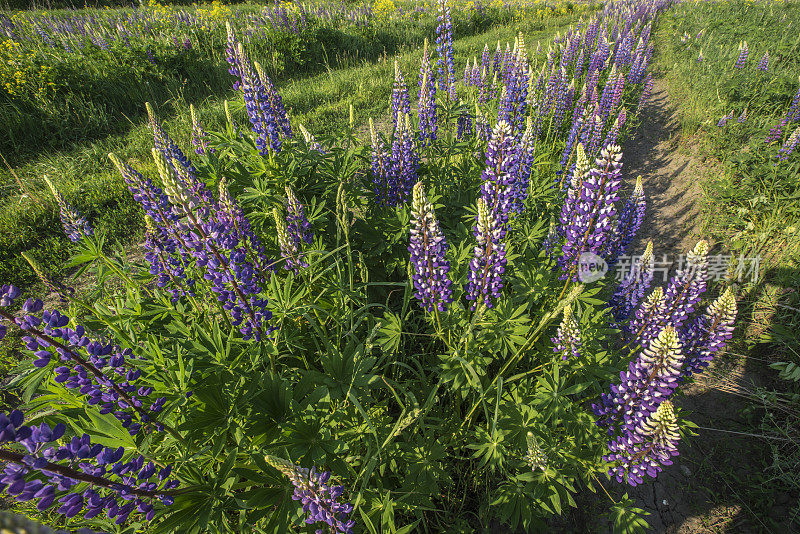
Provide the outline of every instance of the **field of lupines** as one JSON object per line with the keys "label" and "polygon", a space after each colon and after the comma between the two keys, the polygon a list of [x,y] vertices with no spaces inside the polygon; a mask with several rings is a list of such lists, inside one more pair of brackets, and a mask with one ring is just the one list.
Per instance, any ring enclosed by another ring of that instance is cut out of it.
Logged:
{"label": "field of lupines", "polygon": [[[671,401],[721,353],[732,336],[737,310],[734,288],[710,284],[707,241],[699,241],[663,287],[654,285],[653,258],[660,244],[629,250],[648,213],[641,179],[626,175],[621,141],[634,131],[653,85],[651,33],[670,1],[608,3],[535,49],[522,33],[507,47],[489,42],[462,66],[454,60],[452,9],[444,2],[429,7],[436,21],[412,70],[396,62],[388,113],[358,128],[354,108],[341,126],[321,134],[288,113],[266,56],[237,24],[227,25],[224,43],[228,79],[245,103],[238,116],[225,103],[225,121],[212,129],[192,108],[190,132],[171,132],[147,104],[152,164],[110,153],[109,158],[145,219],[145,256],[132,262],[59,191],[58,182],[43,180],[58,208],[65,238],[75,244],[72,265],[92,275],[102,297],[92,301],[41,271],[49,304],[11,284],[0,289],[0,333],[24,354],[10,384],[19,394],[17,405],[0,416],[4,493],[54,525],[114,532],[472,532],[496,521],[531,532],[546,531],[587,489],[602,496],[605,513],[595,524],[630,533],[647,527],[641,510],[621,491],[651,481],[678,456],[688,425]],[[616,263],[626,253],[637,258],[622,282],[594,274],[594,267]],[[786,139],[776,160],[791,162]]]}
{"label": "field of lupines", "polygon": [[[194,105],[197,115],[212,128],[224,126],[223,100],[233,98],[231,114],[246,121],[244,106],[235,101],[225,63],[225,20],[229,19],[285,96],[292,115],[318,132],[335,132],[347,119],[348,103],[355,104],[356,122],[365,124],[368,116],[386,112],[383,93],[388,84],[382,68],[392,66],[386,55],[399,52],[404,66],[414,62],[425,37],[433,34],[436,24],[434,12],[411,3],[381,4],[324,4],[302,7],[291,4],[268,7],[251,5],[225,6],[219,4],[183,9],[152,4],[141,9],[67,12],[20,12],[4,15],[5,31],[15,37],[3,37],[0,118],[10,133],[0,137],[0,153],[11,167],[0,161],[0,278],[21,285],[31,285],[37,278],[20,254],[30,252],[46,272],[59,275],[72,250],[68,241],[48,230],[57,222],[57,206],[48,198],[45,174],[112,239],[130,239],[129,228],[143,226],[136,209],[125,193],[125,186],[106,157],[109,150],[138,160],[151,169],[144,102],[152,102],[167,124],[176,126],[178,143],[188,142],[189,104]],[[456,55],[475,53],[469,40],[484,38],[507,41],[518,31],[543,39],[595,8],[590,4],[496,2],[484,5],[471,3],[453,14]],[[39,85],[47,88],[41,99],[36,97]]]}

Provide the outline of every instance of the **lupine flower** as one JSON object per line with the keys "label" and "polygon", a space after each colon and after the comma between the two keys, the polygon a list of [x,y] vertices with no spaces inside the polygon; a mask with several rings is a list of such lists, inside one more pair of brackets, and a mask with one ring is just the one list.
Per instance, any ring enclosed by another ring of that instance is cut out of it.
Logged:
{"label": "lupine flower", "polygon": [[403,77],[402,73],[396,60],[394,61],[395,77],[391,100],[392,118],[395,129],[398,125],[398,120],[402,120],[405,116],[411,112],[410,99],[407,86]]}
{"label": "lupine flower", "polygon": [[617,193],[621,184],[622,152],[618,145],[611,145],[602,150],[593,167],[580,185],[580,193],[573,192],[572,196],[576,199],[574,218],[568,215],[564,218],[570,221],[562,227],[566,240],[562,248],[563,255],[558,261],[566,277],[575,276],[579,257],[583,252],[601,253],[611,235],[611,225],[616,212],[615,202],[619,200]]}
{"label": "lupine flower", "polygon": [[800,142],[800,126],[791,133],[785,142],[782,148],[779,149],[778,153],[778,157],[779,161],[785,161],[788,157],[793,152]]}
{"label": "lupine flower", "polygon": [[256,135],[256,144],[262,156],[268,156],[270,148],[276,151],[281,150],[281,131],[266,88],[251,67],[248,59],[240,42],[237,49],[238,68],[241,73],[241,87],[248,116],[253,130]]}
{"label": "lupine flower", "polygon": [[664,293],[663,302],[647,310],[637,310],[636,319],[630,324],[634,342],[643,346],[647,346],[651,339],[666,325],[670,325],[677,329],[681,329],[688,317],[695,309],[707,287],[708,269],[708,243],[702,239],[686,257],[686,265],[672,276]]}
{"label": "lupine flower", "polygon": [[503,287],[503,275],[506,265],[506,248],[502,240],[503,232],[502,224],[495,217],[487,205],[484,199],[478,198],[478,216],[473,232],[478,242],[475,248],[473,258],[469,265],[470,271],[466,289],[466,299],[472,301],[470,309],[475,310],[481,300],[489,308],[493,307],[492,299],[498,298]]}
{"label": "lupine flower", "polygon": [[702,48],[701,48],[698,55],[697,60],[698,63],[701,63],[704,59]]}
{"label": "lupine flower", "polygon": [[682,334],[682,341],[685,348],[686,360],[683,371],[683,375],[688,377],[695,373],[702,372],[704,368],[708,366],[713,357],[723,349],[727,341],[732,338],[737,310],[736,300],[730,286],[723,294],[707,307],[706,311],[693,322]]}
{"label": "lupine flower", "polygon": [[325,152],[323,148],[319,142],[317,142],[315,138],[302,124],[298,123],[298,127],[309,150],[316,151],[324,154]]}
{"label": "lupine flower", "polygon": [[519,160],[518,169],[519,167],[518,175],[513,184],[512,191],[512,204],[511,209],[519,214],[525,209],[525,202],[528,196],[529,183],[535,157],[536,144],[533,134],[534,130],[532,118],[528,115],[526,129],[521,138],[517,151]]}
{"label": "lupine flower", "polygon": [[61,446],[54,444],[64,436],[66,428],[62,422],[52,428],[46,423],[31,427],[23,424],[24,418],[21,412],[14,410],[10,414],[0,413],[0,443],[24,445],[27,455],[5,448],[0,451],[0,457],[6,464],[0,479],[0,485],[7,494],[22,502],[38,499],[37,509],[42,512],[52,507],[57,499],[60,504],[57,512],[69,518],[84,512],[84,518],[89,519],[103,513],[118,525],[125,523],[134,511],[142,512],[144,520],[151,521],[155,515],[153,501],[158,500],[167,505],[173,504],[172,490],[178,486],[178,481],[168,478],[171,473],[171,466],[160,469],[140,455],[135,455],[128,461],[122,461],[125,450],[121,447],[114,449],[92,443],[88,434],[73,438]]}
{"label": "lupine flower", "polygon": [[293,237],[289,235],[286,222],[279,212],[277,208],[274,208],[273,214],[276,225],[276,234],[282,257],[286,260],[284,264],[284,268],[298,274],[300,269],[308,266],[307,262],[303,259],[298,244]]}
{"label": "lupine flower", "polygon": [[421,302],[423,307],[430,312],[436,309],[440,311],[446,311],[447,305],[452,299],[451,281],[448,277],[450,265],[446,258],[447,243],[437,221],[433,207],[426,197],[422,182],[418,182],[414,187],[411,213],[412,217],[410,236],[410,245],[408,249],[411,255],[410,260],[414,273],[412,278],[415,290],[415,295]]}
{"label": "lupine flower", "polygon": [[596,415],[600,417],[598,424],[602,426],[609,426],[619,421],[623,432],[633,432],[638,425],[656,411],[659,405],[672,394],[678,385],[684,358],[676,329],[668,325],[642,350],[636,360],[630,362],[627,370],[620,373],[620,384],[611,384],[611,392],[601,394],[601,403],[592,406]]}
{"label": "lupine flower", "polygon": [[[287,477],[295,487],[292,499],[301,502],[303,511],[309,516],[305,519],[307,524],[326,523],[335,532],[346,534],[352,534],[355,522],[347,516],[354,510],[351,504],[337,502],[339,497],[344,493],[344,487],[329,485],[331,472],[319,472],[314,468],[302,468],[282,459],[270,456],[265,456],[266,462]],[[318,533],[325,532],[319,528]]]}
{"label": "lupine flower", "polygon": [[206,133],[202,126],[198,120],[193,105],[190,103],[190,112],[192,124],[192,144],[195,148],[195,152],[199,155],[202,155],[208,152],[214,153],[214,149],[208,147],[208,141]]}
{"label": "lupine flower", "polygon": [[749,52],[748,46],[746,41],[744,41],[739,44],[739,55],[735,63],[734,68],[740,69],[744,68]]}
{"label": "lupine flower", "polygon": [[466,108],[459,114],[457,121],[457,128],[456,139],[460,141],[464,139],[470,138],[474,135],[473,124],[473,118]]}
{"label": "lupine flower", "polygon": [[648,73],[645,79],[644,83],[644,87],[637,106],[637,113],[640,113],[646,104],[649,98],[652,91],[653,84],[652,73]]}
{"label": "lupine flower", "polygon": [[548,458],[546,454],[539,444],[532,432],[528,431],[526,436],[527,452],[524,458],[533,471],[534,471],[538,468],[545,472],[548,465]]}
{"label": "lupine flower", "polygon": [[453,47],[453,34],[450,10],[447,0],[437,0],[438,13],[437,18],[438,24],[436,30],[436,38],[437,50],[439,57],[438,62],[439,86],[439,90],[450,96],[455,85],[454,54]]}
{"label": "lupine flower", "polygon": [[722,128],[726,126],[727,122],[730,118],[732,118],[730,115],[726,114],[721,117],[722,118],[718,121],[717,126],[718,128]]}
{"label": "lupine flower", "polygon": [[[514,206],[518,207],[526,199],[520,198],[523,193],[516,183],[519,178],[520,159],[516,144],[509,123],[501,121],[496,124],[486,150],[486,167],[482,175],[481,195],[488,208],[492,213],[494,219],[502,226],[507,222],[511,211]],[[504,236],[506,231],[502,230],[501,240]],[[527,195],[527,185],[523,194]]]}
{"label": "lupine flower", "polygon": [[769,67],[769,63],[770,59],[768,51],[765,51],[764,55],[760,59],[758,64],[757,69],[763,72],[767,72]]}
{"label": "lupine flower", "polygon": [[747,108],[745,108],[740,115],[737,120],[738,123],[744,123],[747,119],[748,115],[747,112]]}
{"label": "lupine flower", "polygon": [[419,84],[420,88],[418,108],[419,120],[419,131],[420,142],[424,144],[434,141],[437,137],[436,83],[434,78],[429,56],[427,38],[424,44],[423,55],[420,69]]}
{"label": "lupine flower", "polygon": [[66,235],[73,243],[93,234],[93,230],[86,219],[71,205],[61,195],[47,176],[44,178],[52,193],[59,207],[59,212],[63,228]]}
{"label": "lupine flower", "polygon": [[631,312],[637,307],[652,283],[654,270],[653,253],[653,242],[649,241],[642,255],[631,268],[627,275],[618,286],[609,301],[615,321],[622,321],[630,316]]}
{"label": "lupine flower", "polygon": [[580,357],[580,348],[582,345],[581,335],[578,323],[573,314],[571,306],[567,306],[564,310],[563,320],[557,329],[556,336],[551,339],[554,344],[554,351],[562,355],[562,360],[567,360],[570,356],[576,358]]}
{"label": "lupine flower", "polygon": [[371,171],[377,203],[380,205],[390,205],[389,191],[391,187],[390,181],[394,179],[392,175],[393,170],[390,156],[383,138],[377,135],[371,117],[369,123],[372,143],[371,148]]}
{"label": "lupine flower", "polygon": [[[148,397],[153,390],[137,382],[142,372],[134,368],[126,368],[125,361],[133,357],[131,349],[123,349],[110,343],[104,343],[87,336],[85,328],[79,324],[74,329],[68,327],[71,318],[57,311],[45,310],[40,299],[28,299],[22,306],[23,315],[16,317],[0,308],[0,319],[15,325],[25,333],[22,339],[26,347],[34,355],[33,366],[41,368],[49,366],[55,358],[63,362],[54,368],[56,381],[86,397],[89,404],[97,406],[103,414],[112,413],[132,435],[137,434],[142,424],[150,422],[163,406],[165,398],[157,398],[147,405]],[[6,302],[10,305],[19,293],[13,286],[4,286],[0,293],[0,307]]]}
{"label": "lupine flower", "polygon": [[286,139],[291,139],[293,134],[289,118],[282,102],[281,97],[263,68],[258,62],[254,61],[253,64],[261,84],[265,87],[267,96],[276,121],[280,129],[281,135]]}
{"label": "lupine flower", "polygon": [[229,215],[217,216],[226,212],[211,198],[207,206],[193,206],[197,201],[193,194],[185,185],[185,178],[175,173],[176,168],[180,167],[174,159],[171,167],[162,153],[153,148],[153,156],[166,193],[169,197],[175,214],[186,217],[186,231],[180,233],[180,245],[195,259],[196,265],[204,271],[203,277],[211,283],[211,288],[224,309],[229,311],[233,325],[238,326],[245,340],[253,338],[260,340],[265,332],[270,332],[265,323],[271,318],[265,297],[259,296],[262,292],[259,283],[265,283],[263,269],[261,278],[255,274],[260,260],[254,253],[254,249],[246,244],[249,238],[243,226],[231,223]]}
{"label": "lupine flower", "polygon": [[419,157],[417,151],[409,116],[405,115],[403,120],[399,121],[399,126],[395,133],[392,145],[391,162],[391,180],[386,194],[387,204],[391,206],[406,200],[410,196],[411,190],[418,180]]}
{"label": "lupine flower", "polygon": [[645,474],[655,478],[662,468],[672,464],[671,457],[678,456],[677,445],[680,438],[678,427],[671,402],[664,400],[653,414],[638,424],[633,431],[624,433],[609,443],[610,453],[603,457],[604,461],[616,464],[609,469],[609,476],[615,477],[618,482],[625,482],[632,486],[643,483]]}
{"label": "lupine flower", "polygon": [[287,197],[287,230],[291,239],[299,246],[301,240],[307,243],[311,243],[314,237],[310,224],[305,214],[304,206],[299,202],[290,186],[286,185],[285,190]]}
{"label": "lupine flower", "polygon": [[642,181],[642,177],[638,175],[634,190],[623,206],[609,242],[605,253],[605,257],[610,266],[616,264],[617,258],[626,252],[627,248],[634,239],[643,222],[646,208],[646,200],[643,189]]}

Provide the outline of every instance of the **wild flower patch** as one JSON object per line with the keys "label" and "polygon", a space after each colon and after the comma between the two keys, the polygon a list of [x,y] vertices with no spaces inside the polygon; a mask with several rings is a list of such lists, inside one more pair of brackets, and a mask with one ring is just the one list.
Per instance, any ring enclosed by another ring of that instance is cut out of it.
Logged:
{"label": "wild flower patch", "polygon": [[[101,529],[133,524],[141,531],[342,532],[478,526],[496,518],[515,528],[543,528],[545,518],[575,504],[575,492],[613,483],[636,485],[655,475],[678,454],[681,426],[671,396],[722,349],[733,327],[737,304],[728,290],[715,300],[708,288],[708,245],[702,240],[664,287],[651,288],[654,268],[644,255],[619,287],[611,277],[586,282],[580,267],[586,258],[613,264],[627,249],[647,214],[643,188],[623,189],[624,156],[617,142],[647,95],[651,27],[668,2],[614,3],[560,35],[547,50],[530,50],[523,37],[467,63],[464,80],[455,75],[448,4],[441,1],[436,47],[426,47],[417,81],[396,69],[387,136],[372,128],[370,143],[362,144],[352,123],[336,135],[315,137],[291,118],[271,80],[233,27],[228,36],[229,70],[245,102],[249,124],[228,122],[225,131],[208,130],[194,117],[195,155],[178,146],[148,105],[156,175],[147,176],[112,153],[111,159],[148,219],[145,266],[132,266],[106,253],[103,241],[69,204],[63,203],[64,226],[80,245],[74,262],[96,272],[99,284],[120,287],[94,306],[67,294],[71,311],[50,310],[9,284],[0,289],[0,335],[19,330],[28,353],[14,382],[24,393],[21,409],[0,416],[0,457],[9,464],[1,480],[7,494]],[[609,520],[632,529],[643,526],[638,511],[625,501],[612,504]]]}

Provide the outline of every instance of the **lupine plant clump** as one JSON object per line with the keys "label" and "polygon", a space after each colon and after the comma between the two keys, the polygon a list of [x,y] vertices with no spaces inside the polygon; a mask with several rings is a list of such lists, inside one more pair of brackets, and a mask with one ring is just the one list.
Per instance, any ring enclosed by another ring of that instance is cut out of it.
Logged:
{"label": "lupine plant clump", "polygon": [[[108,296],[92,306],[73,293],[65,294],[67,309],[55,310],[10,284],[0,287],[0,337],[19,338],[26,356],[14,381],[23,393],[18,410],[0,415],[0,458],[7,462],[1,483],[6,495],[63,514],[68,525],[142,532],[378,532],[449,529],[456,504],[479,503],[462,527],[482,528],[494,521],[533,532],[549,516],[575,504],[574,494],[599,483],[637,485],[669,465],[682,447],[675,392],[722,353],[735,325],[734,292],[713,286],[708,279],[708,244],[700,241],[663,287],[653,287],[652,258],[660,243],[650,243],[619,284],[612,275],[588,280],[582,270],[587,258],[613,266],[630,249],[647,216],[647,178],[627,174],[622,143],[652,87],[650,30],[669,1],[609,3],[534,53],[519,34],[511,46],[477,49],[462,78],[454,75],[450,5],[439,1],[435,51],[423,49],[418,82],[407,85],[398,66],[386,114],[362,136],[354,120],[338,135],[316,137],[294,119],[243,36],[229,27],[227,49],[232,86],[239,91],[250,126],[228,124],[224,132],[206,130],[193,114],[193,154],[187,155],[148,104],[155,173],[111,153],[110,157],[146,220],[143,264],[119,260],[100,236],[86,231],[76,210],[69,208],[64,227],[69,234],[81,227],[75,262],[94,272]],[[616,512],[635,519],[637,510],[617,506]]]}

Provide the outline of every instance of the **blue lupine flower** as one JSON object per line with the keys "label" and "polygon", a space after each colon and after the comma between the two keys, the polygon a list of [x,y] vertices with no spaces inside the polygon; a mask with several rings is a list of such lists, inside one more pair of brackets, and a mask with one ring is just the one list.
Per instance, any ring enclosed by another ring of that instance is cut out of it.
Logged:
{"label": "blue lupine flower", "polygon": [[484,304],[489,308],[493,307],[493,299],[499,298],[503,285],[502,275],[505,273],[506,259],[505,245],[502,240],[504,233],[501,222],[496,218],[483,199],[479,198],[477,203],[478,213],[475,227],[473,233],[478,241],[474,249],[474,256],[470,263],[470,271],[466,288],[466,299],[472,301],[471,309],[475,310],[480,302]]}
{"label": "blue lupine flower", "polygon": [[446,258],[447,243],[437,221],[433,207],[426,198],[422,182],[418,182],[414,187],[411,213],[412,219],[409,251],[411,255],[410,260],[414,272],[412,277],[415,290],[415,297],[421,301],[423,307],[430,312],[436,309],[440,311],[446,311],[446,305],[452,301],[451,282],[448,277],[450,265]]}

